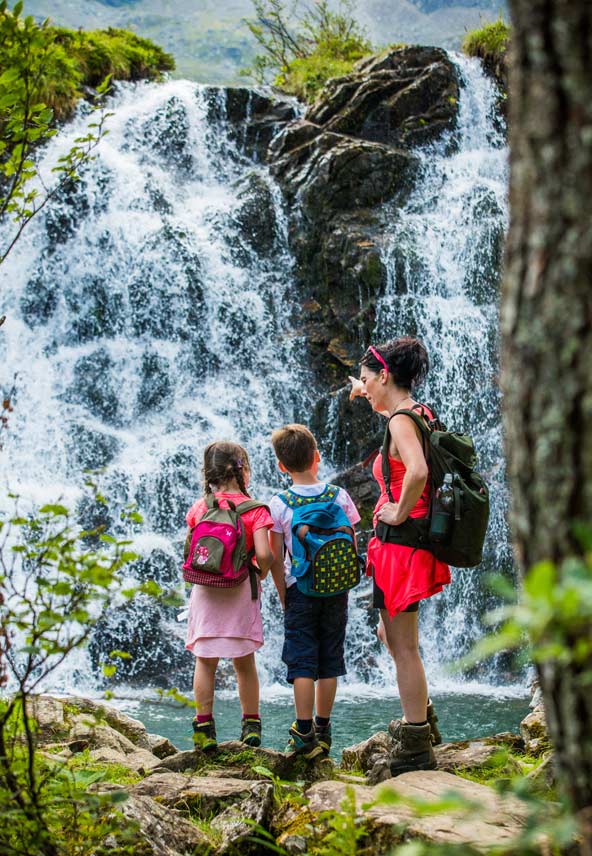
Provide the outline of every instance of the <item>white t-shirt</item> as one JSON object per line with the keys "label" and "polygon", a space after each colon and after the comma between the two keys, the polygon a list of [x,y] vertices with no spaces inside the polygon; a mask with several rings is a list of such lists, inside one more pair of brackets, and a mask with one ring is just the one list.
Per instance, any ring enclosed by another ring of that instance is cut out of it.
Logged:
{"label": "white t-shirt", "polygon": [[[284,560],[284,566],[287,588],[297,581],[291,574],[292,532],[291,527],[293,511],[278,495],[274,495],[269,504],[270,511],[273,521],[272,532],[282,533],[284,537],[284,543],[287,549]],[[339,488],[335,501],[344,511],[352,527],[362,519],[353,501],[347,492],[343,488]],[[308,497],[318,496],[324,492],[328,483],[322,482],[308,485],[291,485],[290,490],[299,495]]]}

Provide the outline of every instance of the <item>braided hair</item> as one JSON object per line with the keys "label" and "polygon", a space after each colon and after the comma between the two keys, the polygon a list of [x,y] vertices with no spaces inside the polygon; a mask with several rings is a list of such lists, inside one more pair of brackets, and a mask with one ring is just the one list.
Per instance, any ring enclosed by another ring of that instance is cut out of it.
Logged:
{"label": "braided hair", "polygon": [[251,470],[247,451],[239,445],[228,441],[216,441],[209,444],[204,451],[204,464],[203,468],[204,488],[204,495],[213,493],[212,487],[217,488],[235,479],[242,493],[249,496],[246,486],[244,473],[245,469]]}

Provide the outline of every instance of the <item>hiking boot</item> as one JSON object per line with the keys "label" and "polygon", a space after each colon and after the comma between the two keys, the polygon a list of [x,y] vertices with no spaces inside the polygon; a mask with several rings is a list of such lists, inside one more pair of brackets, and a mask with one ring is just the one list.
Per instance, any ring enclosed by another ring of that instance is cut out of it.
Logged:
{"label": "hiking boot", "polygon": [[331,724],[323,725],[319,725],[315,723],[315,729],[317,740],[322,750],[325,757],[329,755],[332,741],[331,732]]}
{"label": "hiking boot", "polygon": [[433,746],[440,745],[442,742],[442,737],[437,724],[438,722],[438,717],[435,711],[432,701],[428,699],[427,714],[426,718],[430,727],[430,738]]}
{"label": "hiking boot", "polygon": [[241,732],[240,740],[249,746],[254,747],[259,747],[261,744],[261,735],[262,727],[260,718],[243,718]]}
{"label": "hiking boot", "polygon": [[213,718],[205,722],[198,722],[195,718],[193,721],[193,741],[196,748],[204,752],[211,752],[217,749],[216,729],[214,720]]}
{"label": "hiking boot", "polygon": [[391,776],[396,776],[402,773],[421,770],[430,770],[437,768],[437,762],[433,750],[430,735],[430,724],[420,725],[412,725],[400,720],[391,721],[388,729],[393,742],[393,748],[389,756]]}
{"label": "hiking boot", "polygon": [[323,749],[318,740],[316,734],[314,724],[306,735],[301,733],[297,730],[297,724],[295,721],[289,730],[290,738],[287,746],[286,751],[292,752],[305,758],[311,760],[323,754]]}

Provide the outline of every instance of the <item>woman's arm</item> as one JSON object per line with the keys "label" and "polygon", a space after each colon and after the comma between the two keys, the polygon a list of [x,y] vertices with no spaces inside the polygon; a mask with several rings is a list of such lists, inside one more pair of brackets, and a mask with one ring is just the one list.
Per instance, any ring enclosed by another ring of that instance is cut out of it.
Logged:
{"label": "woman's arm", "polygon": [[271,531],[270,534],[270,545],[273,556],[273,560],[271,566],[271,572],[278,594],[282,609],[285,609],[285,599],[286,587],[284,565],[284,533]]}
{"label": "woman's arm", "polygon": [[268,531],[265,526],[254,531],[253,536],[256,560],[261,573],[260,575],[261,579],[265,578],[271,566],[273,558],[269,544]]}
{"label": "woman's arm", "polygon": [[401,459],[406,469],[403,481],[399,503],[386,503],[379,509],[377,516],[379,520],[390,525],[399,525],[405,521],[422,494],[428,477],[428,468],[425,458],[422,445],[413,421],[406,416],[402,415],[392,419],[390,424],[391,444],[391,455],[394,450]]}

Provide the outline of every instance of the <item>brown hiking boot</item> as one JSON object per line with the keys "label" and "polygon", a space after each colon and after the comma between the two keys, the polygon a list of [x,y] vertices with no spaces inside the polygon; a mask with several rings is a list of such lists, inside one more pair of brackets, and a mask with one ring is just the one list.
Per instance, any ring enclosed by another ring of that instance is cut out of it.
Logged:
{"label": "brown hiking boot", "polygon": [[437,724],[438,720],[432,701],[428,699],[427,714],[426,718],[430,727],[430,737],[433,746],[442,744],[442,737]]}
{"label": "brown hiking boot", "polygon": [[390,754],[389,759],[391,776],[396,776],[406,772],[435,769],[437,765],[430,737],[430,724],[420,725],[412,725],[400,720],[390,722],[389,732],[393,741],[393,748]]}

